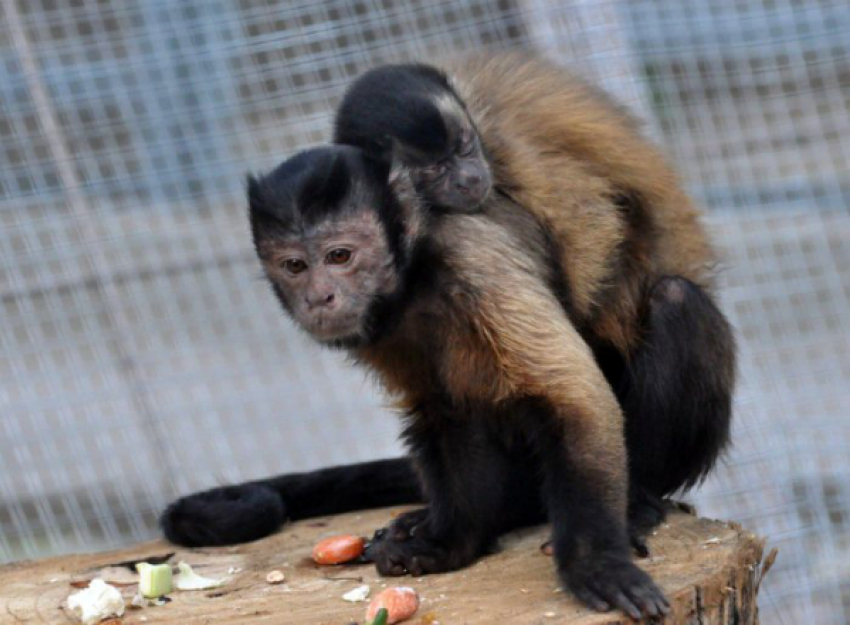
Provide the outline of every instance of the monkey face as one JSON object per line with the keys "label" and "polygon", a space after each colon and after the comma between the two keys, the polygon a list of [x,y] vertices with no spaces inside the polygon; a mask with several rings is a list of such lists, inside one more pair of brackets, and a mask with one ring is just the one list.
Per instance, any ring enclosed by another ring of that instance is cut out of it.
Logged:
{"label": "monkey face", "polygon": [[397,272],[384,230],[374,210],[365,210],[322,222],[301,235],[269,240],[258,247],[265,271],[284,307],[296,323],[318,341],[327,345],[348,347],[362,343],[371,335],[369,321],[373,303],[380,298],[392,294],[398,286]]}
{"label": "monkey face", "polygon": [[[248,178],[249,213],[255,248],[275,293],[290,317],[317,341],[333,347],[354,347],[375,340],[386,325],[379,320],[389,301],[396,297],[417,240],[416,216],[425,210],[413,205],[408,216],[388,181],[389,169],[384,163],[368,157],[356,148],[345,146],[324,146],[304,151],[287,160],[266,176]],[[416,196],[409,181],[399,179],[395,185],[410,184],[409,195]]]}
{"label": "monkey face", "polygon": [[490,193],[492,186],[492,177],[489,165],[484,157],[477,136],[473,136],[467,143],[447,159],[424,167],[411,169],[411,174],[417,189],[429,204],[454,212],[471,213],[479,209]]}
{"label": "monkey face", "polygon": [[456,117],[452,119],[456,128],[450,133],[452,144],[446,147],[442,155],[436,158],[408,146],[396,150],[396,157],[404,161],[409,169],[411,178],[417,190],[428,204],[452,212],[471,213],[477,211],[489,195],[492,188],[492,176],[489,164],[485,156],[478,135],[467,118],[459,122]]}

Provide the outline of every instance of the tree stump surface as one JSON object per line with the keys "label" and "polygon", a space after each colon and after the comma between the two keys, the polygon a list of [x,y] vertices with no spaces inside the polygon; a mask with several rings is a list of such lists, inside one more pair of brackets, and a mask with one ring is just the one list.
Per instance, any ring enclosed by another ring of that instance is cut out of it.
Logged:
{"label": "tree stump surface", "polygon": [[[397,508],[348,514],[293,523],[274,536],[249,544],[222,548],[182,549],[161,541],[146,542],[124,550],[16,563],[0,567],[0,623],[79,623],[65,608],[66,598],[83,582],[98,577],[117,584],[128,604],[137,590],[134,574],[123,563],[171,555],[169,562],[186,561],[201,575],[228,580],[222,587],[203,591],[173,591],[167,605],[126,610],[123,617],[107,623],[152,624],[157,623],[331,625],[364,624],[366,603],[350,603],[341,596],[359,585],[369,584],[373,596],[386,586],[410,586],[417,590],[422,600],[417,614],[406,622],[416,625],[449,625],[483,623],[611,625],[632,622],[619,612],[597,614],[579,605],[568,592],[560,590],[552,559],[539,549],[548,537],[548,527],[543,526],[513,533],[501,539],[499,552],[481,559],[474,566],[452,573],[422,577],[380,578],[372,565],[317,566],[309,559],[313,544],[322,538],[337,534],[359,534],[367,537],[402,510]],[[772,554],[763,562],[764,540],[734,524],[702,519],[677,511],[649,538],[650,557],[637,561],[665,591],[674,608],[664,623],[748,625],[759,622],[756,598],[760,581],[772,562]],[[269,585],[265,575],[276,569],[286,574],[284,583]]]}

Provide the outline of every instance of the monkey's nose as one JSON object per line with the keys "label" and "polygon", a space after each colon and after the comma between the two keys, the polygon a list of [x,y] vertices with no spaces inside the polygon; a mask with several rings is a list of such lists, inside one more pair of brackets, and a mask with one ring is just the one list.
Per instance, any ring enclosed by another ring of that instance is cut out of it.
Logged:
{"label": "monkey's nose", "polygon": [[456,187],[460,193],[466,195],[473,191],[477,191],[482,179],[479,174],[467,174],[457,182]]}
{"label": "monkey's nose", "polygon": [[331,292],[332,293],[307,295],[305,299],[309,307],[312,308],[329,306],[333,304],[335,300],[335,294]]}

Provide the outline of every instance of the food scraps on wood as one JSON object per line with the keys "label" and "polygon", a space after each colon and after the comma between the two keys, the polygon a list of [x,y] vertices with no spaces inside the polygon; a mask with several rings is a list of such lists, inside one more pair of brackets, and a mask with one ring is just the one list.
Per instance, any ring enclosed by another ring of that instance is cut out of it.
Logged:
{"label": "food scraps on wood", "polygon": [[285,575],[279,570],[272,570],[266,575],[266,579],[267,583],[272,584],[279,584],[285,581]]}
{"label": "food scraps on wood", "polygon": [[365,546],[365,541],[362,537],[350,535],[341,535],[327,538],[320,541],[314,546],[312,553],[312,560],[318,564],[328,565],[345,563],[355,559],[363,553]]}
{"label": "food scraps on wood", "polygon": [[154,599],[172,592],[172,574],[171,565],[167,564],[159,564],[153,565],[146,562],[140,562],[135,565],[139,575],[139,592],[144,598]]}
{"label": "food scraps on wood", "polygon": [[361,585],[342,595],[343,599],[350,602],[365,602],[370,592],[370,585]]}
{"label": "food scraps on wood", "polygon": [[166,596],[162,596],[155,598],[145,598],[140,592],[135,594],[130,603],[130,607],[136,609],[141,609],[147,607],[156,607],[165,605],[172,600]]}
{"label": "food scraps on wood", "polygon": [[194,572],[190,565],[181,560],[177,565],[179,572],[174,578],[174,587],[180,590],[204,590],[219,587],[225,583],[225,579],[214,579],[201,576]]}
{"label": "food scraps on wood", "polygon": [[109,617],[124,615],[124,601],[118,589],[106,583],[101,579],[93,579],[87,588],[69,596],[67,602],[68,608],[81,620],[84,625],[93,625]]}
{"label": "food scraps on wood", "polygon": [[366,625],[388,625],[388,611],[385,607],[378,610],[378,611],[374,619],[366,622]]}
{"label": "food scraps on wood", "polygon": [[385,608],[388,613],[387,625],[392,625],[407,619],[415,614],[419,606],[419,594],[411,587],[393,587],[385,590],[374,597],[367,608],[366,617],[367,621],[374,620],[381,609]]}

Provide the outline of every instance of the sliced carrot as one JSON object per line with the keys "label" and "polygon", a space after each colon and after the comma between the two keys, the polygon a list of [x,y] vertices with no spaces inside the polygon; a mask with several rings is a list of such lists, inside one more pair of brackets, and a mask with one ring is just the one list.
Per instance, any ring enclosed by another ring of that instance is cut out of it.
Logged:
{"label": "sliced carrot", "polygon": [[388,611],[388,625],[393,625],[409,618],[415,614],[419,606],[419,598],[417,593],[413,588],[405,587],[396,587],[386,589],[373,598],[366,612],[367,621],[374,619],[382,607]]}
{"label": "sliced carrot", "polygon": [[350,535],[342,535],[327,538],[320,541],[313,547],[312,558],[316,563],[325,565],[345,563],[358,557],[363,553],[365,546],[365,540],[361,537]]}

